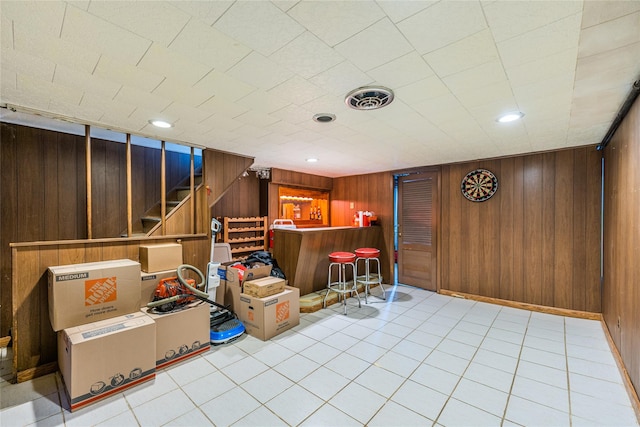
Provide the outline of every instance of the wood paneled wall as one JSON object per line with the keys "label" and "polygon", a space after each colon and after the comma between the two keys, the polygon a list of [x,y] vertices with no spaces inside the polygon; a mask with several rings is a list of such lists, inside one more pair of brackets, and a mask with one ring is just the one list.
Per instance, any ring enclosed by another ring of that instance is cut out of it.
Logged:
{"label": "wood paneled wall", "polygon": [[377,216],[382,232],[384,247],[380,248],[381,252],[381,264],[384,283],[393,283],[394,253],[394,243],[393,182],[393,172],[382,172],[372,174],[333,178],[333,189],[330,196],[331,200],[331,226],[346,226],[353,225],[354,215],[357,211],[373,211]]}
{"label": "wood paneled wall", "polygon": [[279,201],[279,188],[281,185],[287,187],[295,187],[330,191],[333,186],[333,179],[328,177],[304,173],[273,168],[271,171],[271,178],[269,184],[260,188],[261,198],[266,198],[266,204],[268,207],[268,221],[271,225],[274,220],[279,218],[279,212],[280,208]]}
{"label": "wood paneled wall", "polygon": [[604,151],[605,160],[604,217],[604,272],[603,295],[603,316],[609,332],[619,351],[631,380],[636,390],[640,390],[640,225],[640,101],[637,100]]}
{"label": "wood paneled wall", "polygon": [[[86,174],[85,155],[86,149],[84,137],[47,130],[0,122],[0,304],[0,336],[8,335],[11,323],[11,262],[9,243],[52,240],[83,239],[87,237],[86,205]],[[92,139],[92,194],[93,238],[118,237],[126,228],[126,177],[125,144],[96,139]],[[132,210],[135,219],[160,200],[160,150],[132,145]],[[167,152],[167,190],[172,188],[190,173],[190,155],[182,153]],[[201,165],[201,159],[196,157],[196,169]]]}
{"label": "wood paneled wall", "polygon": [[[483,296],[560,308],[592,312],[601,312],[599,255],[600,225],[601,154],[590,147],[485,161],[442,166],[440,288]],[[470,202],[462,196],[460,189],[461,180],[468,172],[478,168],[490,169],[499,179],[499,189],[492,198],[484,202]]]}
{"label": "wood paneled wall", "polygon": [[235,180],[223,197],[214,205],[211,211],[212,217],[260,217],[260,193],[259,189],[260,181],[255,175],[255,173],[250,172],[249,176],[237,178]]}
{"label": "wood paneled wall", "polygon": [[246,157],[208,149],[203,151],[203,167],[205,171],[204,176],[204,181],[207,187],[207,203],[210,208],[214,206],[225,194],[230,187],[234,184],[244,171],[253,164],[253,158]]}
{"label": "wood paneled wall", "polygon": [[183,248],[183,259],[185,263],[195,266],[205,272],[209,254],[209,241],[206,235],[184,235],[171,238],[149,239],[103,239],[49,242],[20,243],[12,245],[13,276],[12,280],[13,310],[13,325],[14,375],[19,382],[57,369],[57,346],[56,335],[50,324],[48,310],[48,281],[47,268],[51,266],[127,258],[139,262],[139,244],[144,243],[160,243],[180,241]]}

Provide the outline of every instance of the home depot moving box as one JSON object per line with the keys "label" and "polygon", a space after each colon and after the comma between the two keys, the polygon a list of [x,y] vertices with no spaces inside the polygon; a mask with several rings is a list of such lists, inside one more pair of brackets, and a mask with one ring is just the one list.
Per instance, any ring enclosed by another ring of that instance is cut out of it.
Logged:
{"label": "home depot moving box", "polygon": [[242,293],[239,298],[239,303],[235,311],[239,318],[243,323],[248,334],[263,340],[267,340],[299,324],[299,289],[297,288],[286,286],[284,291],[275,295],[263,298],[257,298]]}
{"label": "home depot moving box", "polygon": [[183,263],[182,245],[178,243],[166,243],[162,244],[157,244],[139,245],[139,257],[142,271],[149,273],[164,271],[173,269],[174,270]]}
{"label": "home depot moving box", "polygon": [[210,350],[210,317],[209,304],[197,302],[185,309],[171,313],[163,314],[154,314],[146,308],[141,309],[156,323],[156,337],[155,358],[156,368],[160,369]]}
{"label": "home depot moving box", "polygon": [[122,315],[138,311],[140,307],[140,263],[127,259],[49,267],[48,276],[48,287],[49,315],[52,326],[55,331]]}
{"label": "home depot moving box", "polygon": [[156,348],[156,326],[153,319],[143,313],[137,311],[127,315],[64,329],[58,333],[58,363],[72,411],[146,381],[154,379],[156,370],[155,356]]}
{"label": "home depot moving box", "polygon": [[157,286],[162,279],[173,277],[177,277],[177,273],[175,269],[171,270],[167,270],[153,273],[140,272],[141,288],[141,294],[140,307],[146,307],[147,303],[152,302],[154,293]]}

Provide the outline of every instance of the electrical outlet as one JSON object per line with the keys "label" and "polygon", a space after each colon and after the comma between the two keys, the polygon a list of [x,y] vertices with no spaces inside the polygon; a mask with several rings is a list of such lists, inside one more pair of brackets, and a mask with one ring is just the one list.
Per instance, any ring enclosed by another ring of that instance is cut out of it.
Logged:
{"label": "electrical outlet", "polygon": [[354,202],[350,202],[350,209],[354,209]]}

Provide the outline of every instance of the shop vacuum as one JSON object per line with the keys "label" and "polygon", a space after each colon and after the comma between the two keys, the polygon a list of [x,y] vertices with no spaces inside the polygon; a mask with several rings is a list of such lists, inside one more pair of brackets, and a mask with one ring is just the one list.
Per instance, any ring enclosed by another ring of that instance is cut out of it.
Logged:
{"label": "shop vacuum", "polygon": [[[245,331],[245,327],[235,314],[226,307],[216,302],[215,297],[216,289],[220,283],[220,279],[217,273],[218,263],[213,262],[215,239],[216,234],[219,230],[221,225],[219,221],[212,219],[212,242],[210,262],[207,267],[207,281],[200,270],[193,266],[184,264],[177,268],[177,276],[161,280],[154,293],[153,300],[146,305],[152,312],[158,314],[165,314],[185,309],[189,304],[197,299],[206,302],[211,305],[210,314],[210,340],[213,345],[223,344],[234,340],[242,335]],[[199,277],[199,283],[195,284],[195,279],[185,278],[185,273],[189,269]]]}

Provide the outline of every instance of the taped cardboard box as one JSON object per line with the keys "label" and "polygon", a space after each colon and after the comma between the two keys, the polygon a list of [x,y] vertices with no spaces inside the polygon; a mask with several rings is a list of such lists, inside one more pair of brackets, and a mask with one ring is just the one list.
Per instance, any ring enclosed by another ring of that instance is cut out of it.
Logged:
{"label": "taped cardboard box", "polygon": [[299,316],[300,312],[299,303],[299,289],[297,288],[286,286],[284,291],[278,294],[264,298],[257,298],[242,293],[239,297],[239,304],[235,311],[239,318],[243,323],[248,334],[265,341],[299,324]]}
{"label": "taped cardboard box", "polygon": [[183,263],[182,245],[178,243],[163,243],[165,244],[139,245],[139,256],[142,271],[149,273],[164,271],[173,269],[174,270]]}
{"label": "taped cardboard box", "polygon": [[207,352],[210,348],[210,313],[208,304],[198,302],[185,309],[176,312],[164,314],[155,314],[143,307],[142,312],[147,314],[156,324],[156,338],[155,357],[156,369],[161,369],[194,356]]}
{"label": "taped cardboard box", "polygon": [[146,307],[147,303],[151,302],[156,289],[159,282],[164,279],[172,277],[177,277],[176,269],[172,270],[168,270],[152,273],[140,272],[141,286],[141,296],[140,307]]}
{"label": "taped cardboard box", "polygon": [[68,328],[58,332],[58,362],[70,406],[72,412],[83,407],[137,385],[155,378],[156,368],[155,360],[156,340],[156,326],[153,319],[137,310],[130,314],[84,325]]}
{"label": "taped cardboard box", "polygon": [[261,298],[277,294],[283,291],[285,286],[285,280],[277,277],[269,276],[261,278],[245,281],[243,287],[243,293],[256,297]]}
{"label": "taped cardboard box", "polygon": [[49,316],[54,331],[128,314],[139,310],[141,297],[140,276],[140,263],[127,259],[49,267],[48,274],[48,292]]}
{"label": "taped cardboard box", "polygon": [[[242,292],[242,286],[245,280],[251,280],[269,276],[271,272],[272,265],[253,268],[243,272],[238,269],[231,266],[234,262],[222,263],[218,269],[218,274],[220,277],[220,285],[217,291],[216,298],[216,302],[229,306],[234,311],[239,302],[240,295]],[[219,298],[222,293],[223,298]]]}

